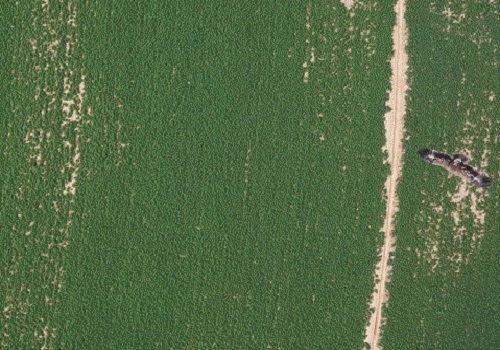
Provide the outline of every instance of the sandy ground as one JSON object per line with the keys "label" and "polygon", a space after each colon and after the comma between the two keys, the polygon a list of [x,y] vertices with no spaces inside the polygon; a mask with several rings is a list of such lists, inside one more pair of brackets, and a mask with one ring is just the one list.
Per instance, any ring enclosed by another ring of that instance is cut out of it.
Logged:
{"label": "sandy ground", "polygon": [[353,8],[355,1],[353,0],[340,0],[341,3],[349,10]]}
{"label": "sandy ground", "polygon": [[375,286],[370,307],[373,311],[368,325],[365,332],[365,342],[369,344],[371,350],[380,349],[379,343],[383,319],[382,310],[388,298],[386,284],[389,280],[391,267],[389,263],[391,254],[395,249],[395,238],[392,234],[394,217],[398,210],[397,185],[401,172],[403,148],[405,103],[405,99],[407,88],[407,67],[408,59],[405,49],[407,41],[407,30],[404,16],[406,4],[404,0],[398,0],[395,6],[396,18],[396,23],[392,34],[394,55],[391,60],[392,75],[391,80],[391,89],[387,105],[390,109],[384,117],[384,121],[386,137],[386,144],[383,149],[388,154],[387,161],[390,166],[390,173],[385,183],[386,207],[386,213],[382,230],[384,234],[384,243],[381,249],[380,258],[375,270]]}

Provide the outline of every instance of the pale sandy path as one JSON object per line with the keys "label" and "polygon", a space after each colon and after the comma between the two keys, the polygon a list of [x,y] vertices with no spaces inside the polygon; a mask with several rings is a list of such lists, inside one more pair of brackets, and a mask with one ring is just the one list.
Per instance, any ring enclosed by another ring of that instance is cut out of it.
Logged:
{"label": "pale sandy path", "polygon": [[387,105],[390,109],[384,117],[384,122],[386,138],[386,144],[383,149],[388,153],[387,161],[390,166],[390,173],[385,183],[386,211],[382,230],[384,234],[384,243],[381,249],[380,258],[375,270],[375,286],[370,307],[373,311],[368,325],[365,332],[365,342],[370,345],[370,349],[375,350],[381,349],[379,345],[382,324],[384,320],[382,314],[383,308],[388,298],[386,284],[389,280],[391,268],[389,264],[391,254],[395,249],[395,238],[392,234],[394,226],[394,217],[398,210],[397,186],[401,172],[403,148],[405,104],[405,99],[407,88],[407,69],[408,59],[405,49],[407,41],[407,30],[404,17],[406,5],[405,0],[398,0],[395,6],[396,18],[396,23],[392,34],[394,55],[391,60],[391,67],[392,71],[391,84]]}

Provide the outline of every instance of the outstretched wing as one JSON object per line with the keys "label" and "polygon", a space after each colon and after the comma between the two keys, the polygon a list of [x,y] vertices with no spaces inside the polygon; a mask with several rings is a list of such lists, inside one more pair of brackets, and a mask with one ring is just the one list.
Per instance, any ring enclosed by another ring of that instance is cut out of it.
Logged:
{"label": "outstretched wing", "polygon": [[472,166],[468,165],[469,158],[462,154],[454,154],[450,157],[448,154],[442,152],[438,152],[431,149],[422,149],[417,151],[424,161],[434,165],[438,165],[446,169],[450,174],[458,176],[462,178],[472,185],[480,187],[487,187],[491,186],[491,179],[475,170]]}
{"label": "outstretched wing", "polygon": [[491,179],[488,177],[478,173],[477,175],[472,177],[469,181],[471,184],[480,187],[490,187],[491,185]]}
{"label": "outstretched wing", "polygon": [[418,152],[422,159],[423,159],[427,162],[432,163],[435,157],[434,158],[433,151],[430,149],[422,149],[418,151]]}
{"label": "outstretched wing", "polygon": [[467,164],[462,163],[461,165],[460,163],[460,176],[466,180],[466,181],[475,186],[480,187],[487,187],[491,186],[491,179],[488,177],[480,173],[471,166]]}
{"label": "outstretched wing", "polygon": [[419,155],[421,156],[423,160],[431,164],[439,165],[445,167],[449,165],[452,161],[452,159],[448,154],[440,152],[430,149],[422,149],[418,151]]}

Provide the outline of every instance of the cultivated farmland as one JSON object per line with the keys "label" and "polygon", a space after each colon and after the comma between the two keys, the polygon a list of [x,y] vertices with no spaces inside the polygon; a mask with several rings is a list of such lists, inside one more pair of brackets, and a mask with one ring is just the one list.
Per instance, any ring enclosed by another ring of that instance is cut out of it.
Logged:
{"label": "cultivated farmland", "polygon": [[471,163],[498,179],[499,146],[498,139],[500,122],[498,105],[499,79],[498,71],[499,55],[498,4],[490,3],[451,1],[445,5],[436,3],[408,4],[407,18],[410,34],[408,47],[411,88],[409,95],[406,123],[408,138],[405,144],[406,158],[399,192],[401,200],[396,232],[398,238],[390,290],[390,305],[387,311],[387,324],[382,341],[383,349],[400,349],[414,343],[413,349],[496,349],[500,343],[498,328],[500,300],[499,287],[500,266],[498,256],[500,228],[497,221],[499,197],[496,184],[485,190],[471,187],[454,178],[449,178],[439,169],[429,169],[414,155],[417,149],[424,147],[463,153],[473,158]]}
{"label": "cultivated farmland", "polygon": [[[1,4],[0,19],[6,31],[0,45],[2,95],[0,151],[2,176],[0,297],[2,301],[0,344],[2,349],[359,349],[494,349],[498,342],[500,267],[494,253],[500,244],[495,216],[498,209],[498,42],[498,5],[456,1],[448,4],[363,1],[228,2],[36,0]],[[423,147],[468,154],[474,165],[494,178],[492,189],[472,188],[423,163],[415,152]]]}

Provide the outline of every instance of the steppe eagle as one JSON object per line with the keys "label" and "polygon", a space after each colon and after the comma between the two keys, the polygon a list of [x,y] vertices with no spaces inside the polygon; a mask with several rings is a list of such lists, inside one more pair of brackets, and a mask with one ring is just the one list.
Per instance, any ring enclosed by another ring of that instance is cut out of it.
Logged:
{"label": "steppe eagle", "polygon": [[487,187],[491,186],[491,179],[485,175],[481,174],[468,164],[469,160],[467,157],[462,154],[456,154],[450,155],[430,149],[420,149],[418,152],[423,159],[428,163],[440,166],[444,168],[449,172],[450,176],[454,175],[460,177],[469,183],[478,187]]}

